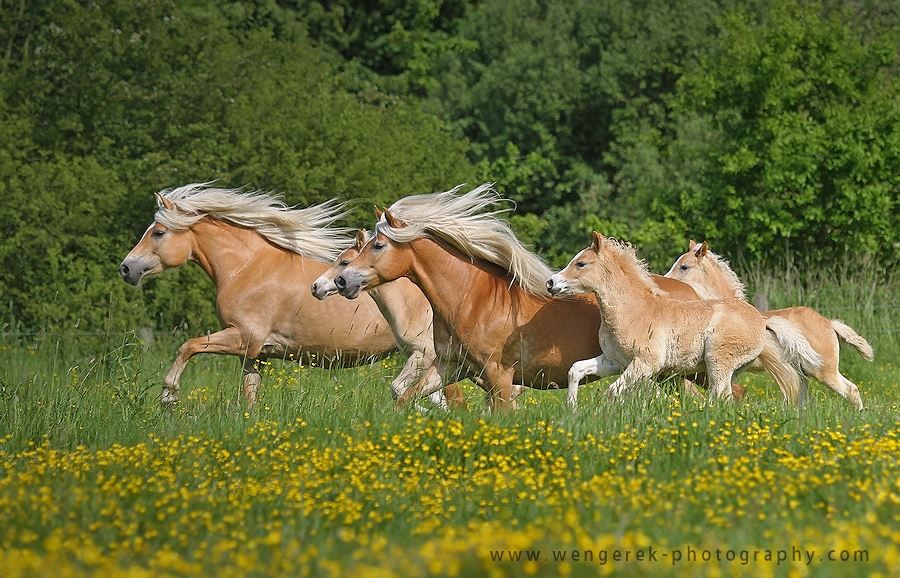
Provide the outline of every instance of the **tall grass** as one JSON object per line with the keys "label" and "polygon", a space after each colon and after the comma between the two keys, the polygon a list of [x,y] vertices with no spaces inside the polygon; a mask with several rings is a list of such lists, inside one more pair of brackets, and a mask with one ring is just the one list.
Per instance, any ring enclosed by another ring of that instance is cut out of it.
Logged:
{"label": "tall grass", "polygon": [[[485,544],[507,547],[620,547],[642,543],[738,548],[767,547],[801,541],[820,547],[837,544],[870,549],[876,565],[811,566],[810,575],[863,575],[892,567],[890,490],[898,472],[895,456],[900,398],[897,298],[893,279],[842,272],[805,274],[789,269],[777,275],[753,271],[747,276],[751,290],[765,290],[772,308],[802,301],[848,323],[873,343],[877,360],[865,363],[850,347],[842,351],[842,372],[859,384],[868,410],[860,413],[821,385],[811,384],[811,398],[804,408],[786,407],[768,376],[743,374],[738,380],[748,386],[748,399],[739,403],[706,402],[682,394],[674,382],[669,396],[640,391],[618,404],[607,401],[604,382],[584,386],[576,414],[566,408],[562,391],[531,391],[522,396],[520,411],[488,416],[479,390],[466,381],[468,407],[448,413],[394,408],[388,386],[403,360],[394,357],[357,368],[328,370],[275,360],[264,365],[259,404],[248,412],[240,396],[240,362],[231,357],[197,356],[183,374],[182,400],[173,410],[158,406],[162,380],[184,335],[162,336],[147,344],[130,331],[100,335],[46,335],[0,346],[0,511],[8,525],[0,534],[1,551],[32,552],[36,557],[19,575],[52,575],[61,563],[54,532],[74,532],[72,552],[94,549],[111,564],[179,575],[224,575],[250,563],[249,575],[289,575],[290,548],[315,548],[311,573],[371,571],[370,564],[387,574],[448,574],[457,562],[471,574],[556,573],[560,566],[496,565],[485,559]],[[32,512],[43,505],[21,506],[21,497],[44,492],[60,503],[87,495],[66,517]],[[696,575],[713,571],[702,565],[683,568],[623,566],[625,572]],[[128,484],[157,479],[157,467],[167,482],[120,495]],[[217,521],[199,530],[190,520],[199,507]],[[153,553],[168,550],[184,566],[172,571]],[[150,537],[141,545],[130,528],[160,529]],[[246,546],[216,558],[237,534]],[[186,495],[170,517],[171,491]],[[594,574],[596,566],[574,566],[574,575]],[[93,567],[81,560],[73,567],[86,576]],[[120,483],[93,484],[94,476]],[[280,546],[266,545],[276,531]]]}

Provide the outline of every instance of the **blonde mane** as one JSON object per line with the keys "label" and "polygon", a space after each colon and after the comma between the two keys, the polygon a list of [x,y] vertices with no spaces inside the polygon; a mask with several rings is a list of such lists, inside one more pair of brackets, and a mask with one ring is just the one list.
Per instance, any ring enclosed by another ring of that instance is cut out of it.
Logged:
{"label": "blonde mane", "polygon": [[603,240],[603,246],[611,249],[611,253],[616,260],[627,275],[632,276],[638,280],[638,282],[647,287],[654,295],[661,295],[662,293],[658,286],[653,280],[647,263],[639,258],[636,253],[635,247],[628,243],[620,241],[606,236]]}
{"label": "blonde mane", "polygon": [[723,276],[725,281],[730,287],[733,292],[734,297],[739,299],[746,300],[745,286],[730,266],[727,260],[711,251],[707,250],[706,256],[711,257]]}
{"label": "blonde mane", "polygon": [[350,230],[331,225],[345,215],[343,204],[333,200],[301,209],[288,206],[280,197],[260,191],[246,192],[236,189],[215,188],[209,183],[193,183],[172,189],[161,191],[160,195],[174,204],[173,209],[160,206],[155,216],[156,221],[174,230],[182,230],[190,227],[201,219],[207,216],[254,230],[275,245],[309,258],[326,262],[332,261],[352,240],[346,237]]}
{"label": "blonde mane", "polygon": [[383,216],[376,229],[396,242],[409,242],[424,235],[445,241],[472,258],[480,259],[502,267],[511,274],[513,280],[529,293],[542,296],[547,295],[546,281],[553,273],[542,259],[528,250],[516,237],[507,223],[497,216],[515,209],[498,206],[504,200],[493,188],[493,183],[485,183],[463,194],[457,194],[464,184],[445,192],[408,196],[396,202],[387,209],[407,226],[399,228],[389,228]]}

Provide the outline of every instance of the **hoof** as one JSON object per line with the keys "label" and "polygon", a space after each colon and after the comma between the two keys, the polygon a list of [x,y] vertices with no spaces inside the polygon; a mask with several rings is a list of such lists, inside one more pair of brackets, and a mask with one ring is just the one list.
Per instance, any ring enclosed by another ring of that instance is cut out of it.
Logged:
{"label": "hoof", "polygon": [[171,407],[175,405],[178,401],[178,396],[177,391],[166,388],[163,390],[160,402],[163,407]]}
{"label": "hoof", "polygon": [[739,401],[745,398],[746,393],[746,389],[742,385],[733,383],[731,387],[732,389],[732,396],[734,400]]}

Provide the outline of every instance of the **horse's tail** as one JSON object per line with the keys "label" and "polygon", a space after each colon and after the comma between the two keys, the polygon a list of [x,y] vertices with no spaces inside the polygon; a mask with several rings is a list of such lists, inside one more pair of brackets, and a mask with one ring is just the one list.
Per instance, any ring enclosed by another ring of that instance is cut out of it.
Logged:
{"label": "horse's tail", "polygon": [[861,336],[853,329],[839,320],[833,318],[830,322],[833,329],[839,338],[856,348],[860,355],[866,360],[871,361],[874,359],[874,352],[872,347],[866,339]]}
{"label": "horse's tail", "polygon": [[806,391],[806,377],[804,372],[813,372],[822,362],[821,356],[814,350],[800,330],[794,324],[783,318],[774,315],[766,320],[767,331],[763,350],[759,358],[763,366],[773,377],[781,389],[785,398],[792,404],[803,403]]}

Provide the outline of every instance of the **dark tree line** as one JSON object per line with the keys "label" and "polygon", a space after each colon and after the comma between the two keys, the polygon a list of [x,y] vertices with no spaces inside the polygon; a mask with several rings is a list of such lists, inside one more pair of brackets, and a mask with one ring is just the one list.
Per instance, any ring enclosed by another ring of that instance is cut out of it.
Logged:
{"label": "dark tree line", "polygon": [[897,82],[900,18],[893,2],[723,2],[483,0],[344,2],[267,1],[220,3],[112,0],[104,2],[3,2],[0,11],[0,325],[32,329],[67,327],[114,328],[149,323],[161,328],[213,321],[210,287],[195,268],[163,276],[138,293],[115,278],[115,266],[147,224],[153,211],[153,190],[214,177],[227,185],[279,190],[293,203],[312,203],[336,196],[358,200],[353,226],[368,224],[371,202],[385,204],[403,195],[492,179],[518,206],[514,227],[543,254],[557,264],[583,245],[591,228],[629,238],[658,269],[675,258],[689,237],[709,239],[723,254],[772,263],[790,257],[825,266],[850,253],[892,268],[900,255],[897,199],[900,176],[900,93]]}

